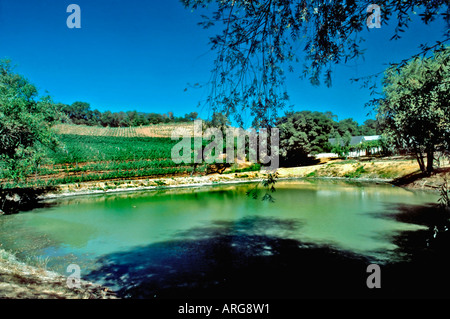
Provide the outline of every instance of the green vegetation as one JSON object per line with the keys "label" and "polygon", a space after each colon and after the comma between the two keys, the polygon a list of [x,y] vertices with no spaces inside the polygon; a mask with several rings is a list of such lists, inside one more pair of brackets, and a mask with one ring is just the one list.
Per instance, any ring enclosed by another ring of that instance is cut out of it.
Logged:
{"label": "green vegetation", "polygon": [[59,110],[67,116],[67,118],[71,123],[79,125],[113,127],[128,127],[143,126],[151,124],[171,123],[190,122],[196,119],[199,116],[197,112],[186,113],[184,117],[175,117],[172,111],[166,114],[148,113],[134,111],[120,112],[111,112],[109,111],[101,112],[97,110],[91,110],[89,103],[77,101],[70,105],[59,103],[56,106]]}
{"label": "green vegetation", "polygon": [[341,134],[340,134],[336,132],[334,135],[335,141],[336,142],[332,144],[331,151],[333,153],[335,153],[339,155],[339,157],[343,157],[347,158],[351,150],[350,145],[352,134],[348,131],[346,131],[342,137]]}
{"label": "green vegetation", "polygon": [[330,133],[333,129],[333,116],[330,111],[326,114],[318,112],[302,111],[303,112],[288,113],[283,117],[279,119],[276,126],[280,129],[280,151],[285,163],[299,163],[307,159],[309,154],[322,152],[326,147]]}
{"label": "green vegetation", "polygon": [[445,179],[439,190],[440,192],[440,196],[438,201],[441,207],[444,208],[450,208],[450,191],[447,179]]}
{"label": "green vegetation", "polygon": [[358,178],[363,174],[367,172],[363,165],[359,165],[355,170],[355,171],[348,173],[345,174],[345,177],[352,178]]}
{"label": "green vegetation", "polygon": [[[367,120],[362,126],[351,118],[338,121],[335,119],[338,117],[331,112],[320,113],[322,112],[300,111],[302,112],[290,112],[278,119],[276,126],[280,131],[280,151],[283,165],[298,165],[308,162],[308,156],[318,154],[324,152],[332,152],[344,157],[353,149],[349,145],[351,137],[360,135],[364,132],[372,135],[376,133],[378,129],[377,122],[373,120]],[[379,146],[378,142],[368,142],[362,147],[366,148]],[[333,146],[329,142],[330,137],[336,138],[336,142]]]}
{"label": "green vegetation", "polygon": [[167,184],[163,181],[159,180],[155,180],[155,183],[159,186],[163,186]]}
{"label": "green vegetation", "polygon": [[258,199],[260,195],[260,191],[258,187],[261,185],[265,190],[265,192],[261,199],[262,201],[273,202],[275,201],[275,199],[272,195],[272,193],[276,192],[275,184],[278,182],[279,175],[278,171],[274,173],[270,173],[268,174],[266,179],[264,179],[259,183],[258,183],[248,191],[247,190],[246,195],[254,199]]}
{"label": "green vegetation", "polygon": [[[19,75],[13,73],[9,61],[1,61],[0,98],[1,168],[0,175],[3,187],[30,186],[42,186],[100,180],[169,175],[175,174],[208,173],[208,167],[188,164],[176,164],[171,159],[171,151],[177,141],[161,137],[138,137],[135,131],[126,132],[126,136],[58,135],[50,128],[60,120],[69,119],[74,123],[94,125],[104,125],[99,122],[88,122],[94,117],[103,115],[91,110],[87,103],[77,102],[70,106],[55,105],[47,96],[38,100],[36,88]],[[431,173],[435,149],[448,153],[450,142],[450,110],[448,104],[450,88],[445,79],[449,78],[449,48],[439,50],[429,58],[416,58],[398,69],[392,68],[386,71],[384,97],[377,100],[378,120],[367,120],[362,126],[351,119],[338,120],[332,112],[325,113],[305,111],[290,113],[276,120],[280,132],[280,152],[282,165],[296,166],[309,163],[311,155],[323,152],[334,152],[346,157],[350,151],[365,151],[370,155],[372,150],[382,149],[384,153],[396,147],[416,153],[421,169],[426,170],[421,153],[426,152],[429,159],[426,171]],[[381,128],[387,137],[379,141],[370,141],[350,146],[350,138],[355,135],[379,133]],[[204,123],[206,127],[219,127],[224,131],[229,122],[227,116],[214,111],[212,120]],[[245,168],[231,167],[229,173],[255,171],[261,168],[258,163]],[[346,177],[357,178],[367,171],[360,165],[354,172],[347,173]],[[189,121],[195,119],[197,115],[193,113],[184,116]],[[132,120],[121,124],[131,126],[140,124]],[[128,119],[137,119],[136,114],[128,113]],[[336,137],[334,146],[329,143],[329,137]],[[317,173],[313,172],[307,177],[313,177]]]}
{"label": "green vegetation", "polygon": [[171,158],[171,149],[177,142],[167,138],[136,137],[132,138],[122,137],[114,137],[71,135],[60,135],[59,139],[62,147],[54,151],[49,151],[48,156],[54,159],[55,164],[113,161],[160,160],[166,160]]}
{"label": "green vegetation", "polygon": [[306,175],[307,179],[309,177],[316,177],[317,175],[317,171],[316,170],[312,172],[311,172]]}
{"label": "green vegetation", "polygon": [[[59,148],[46,150],[44,157],[48,163],[36,169],[30,178],[5,184],[5,187],[44,186],[100,180],[154,176],[190,173],[193,169],[191,165],[184,165],[175,164],[171,159],[171,149],[176,142],[166,138],[145,138],[141,137],[131,138],[73,135],[60,135],[59,140]],[[0,178],[6,178],[1,174]],[[201,167],[198,171],[202,171]]]}
{"label": "green vegetation", "polygon": [[261,164],[255,163],[248,167],[240,169],[233,166],[228,170],[225,172],[223,173],[227,174],[238,173],[244,172],[259,171],[261,168]]}
{"label": "green vegetation", "polygon": [[[384,128],[384,132],[398,149],[404,149],[415,154],[422,172],[430,174],[433,170],[435,151],[450,151],[450,81],[450,47],[437,49],[431,57],[416,57],[399,68],[395,66],[388,69],[385,74],[384,83],[384,96],[374,101],[377,105],[378,117]],[[427,164],[425,165],[423,154],[425,153],[427,158]]]}
{"label": "green vegetation", "polygon": [[45,148],[56,146],[56,137],[50,127],[60,118],[60,114],[49,97],[38,97],[38,92],[35,86],[30,83],[22,76],[14,73],[11,64],[9,60],[0,60],[0,171],[3,177],[16,181],[18,181],[28,175],[35,168],[40,164]]}
{"label": "green vegetation", "polygon": [[[173,141],[169,138],[131,137],[97,136],[79,135],[58,135],[59,146],[53,149],[45,149],[41,165],[34,167],[28,176],[18,180],[10,180],[3,184],[5,188],[39,186],[49,186],[92,181],[137,178],[152,176],[185,175],[193,173],[195,164],[177,164],[172,161],[171,156],[172,147],[179,141]],[[244,168],[232,167],[229,173],[234,173],[254,171],[260,171],[261,165],[256,163]],[[207,172],[208,166],[195,166],[195,172],[202,174]],[[0,179],[7,178],[0,170]]]}

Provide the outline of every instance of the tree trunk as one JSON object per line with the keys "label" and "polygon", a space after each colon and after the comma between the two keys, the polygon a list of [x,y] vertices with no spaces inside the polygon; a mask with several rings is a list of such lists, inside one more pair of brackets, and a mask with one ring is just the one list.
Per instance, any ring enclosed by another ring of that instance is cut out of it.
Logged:
{"label": "tree trunk", "polygon": [[434,153],[434,146],[429,146],[429,147],[427,150],[427,168],[426,172],[429,174],[431,174],[433,171]]}
{"label": "tree trunk", "polygon": [[424,162],[422,154],[419,150],[416,150],[416,156],[421,172],[425,173],[426,171]]}

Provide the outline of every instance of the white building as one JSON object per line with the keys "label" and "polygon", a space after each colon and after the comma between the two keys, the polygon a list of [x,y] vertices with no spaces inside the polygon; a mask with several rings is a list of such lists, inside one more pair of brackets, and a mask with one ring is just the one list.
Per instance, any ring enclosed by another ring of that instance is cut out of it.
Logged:
{"label": "white building", "polygon": [[[349,144],[350,147],[356,147],[356,146],[365,142],[376,141],[381,139],[381,135],[376,135],[374,136],[352,136],[352,137]],[[348,156],[351,157],[355,157],[366,156],[367,154],[367,150],[361,149],[359,150],[351,151]],[[317,153],[316,158],[324,158],[329,157],[327,158],[339,157],[339,155],[334,153],[321,153],[323,154],[318,154]],[[380,152],[381,151],[381,147],[375,147],[370,150],[370,154],[375,154]],[[336,144],[336,140],[335,138],[331,138],[327,141],[332,145]],[[341,140],[341,145],[344,146],[344,141]]]}

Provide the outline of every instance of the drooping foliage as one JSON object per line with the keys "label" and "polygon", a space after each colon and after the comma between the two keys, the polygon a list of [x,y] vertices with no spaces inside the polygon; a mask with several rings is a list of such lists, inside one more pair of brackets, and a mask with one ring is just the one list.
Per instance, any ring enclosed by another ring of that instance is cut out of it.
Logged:
{"label": "drooping foliage", "polygon": [[[400,148],[405,148],[415,153],[422,172],[432,173],[433,169],[434,154],[436,150],[449,150],[450,140],[450,46],[434,52],[432,56],[420,58],[415,58],[402,67],[391,67],[386,71],[383,83],[384,88],[383,97],[377,100],[378,118],[384,129],[385,134]],[[427,155],[427,164],[425,165],[423,154]]]}
{"label": "drooping foliage", "polygon": [[[206,103],[215,111],[219,111],[228,116],[233,115],[238,124],[243,124],[243,118],[246,114],[252,117],[254,127],[272,126],[276,121],[278,113],[288,107],[289,96],[285,86],[286,72],[293,72],[296,64],[301,64],[301,70],[296,72],[303,77],[307,77],[315,86],[323,82],[330,87],[333,65],[340,63],[345,63],[362,55],[360,32],[367,27],[367,20],[371,12],[367,12],[368,3],[363,1],[279,0],[259,0],[255,1],[241,0],[181,0],[185,6],[192,9],[207,8],[209,14],[203,16],[204,20],[200,24],[205,28],[218,28],[218,34],[210,38],[211,48],[216,55],[209,84],[210,93]],[[391,18],[395,18],[396,28],[392,39],[398,39],[407,28],[413,14],[419,11],[423,22],[427,24],[441,16],[450,26],[449,7],[447,0],[428,1],[420,0],[397,1],[393,0],[376,1],[381,9],[383,25],[388,23]],[[450,32],[445,29],[442,42],[448,41]],[[425,46],[421,49],[426,52],[430,47]]]}

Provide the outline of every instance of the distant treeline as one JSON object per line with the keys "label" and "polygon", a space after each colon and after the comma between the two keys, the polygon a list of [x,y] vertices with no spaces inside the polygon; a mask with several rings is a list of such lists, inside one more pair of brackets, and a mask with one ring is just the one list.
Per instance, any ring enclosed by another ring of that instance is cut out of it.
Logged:
{"label": "distant treeline", "polygon": [[113,112],[109,111],[101,112],[97,109],[91,110],[90,104],[85,102],[75,102],[74,104],[68,105],[60,103],[56,105],[62,111],[73,124],[93,126],[114,127],[129,127],[153,124],[166,123],[171,123],[190,122],[194,120],[198,117],[198,112],[193,112],[187,114],[183,117],[175,117],[172,111],[166,114],[148,113],[134,111],[120,112]]}
{"label": "distant treeline", "polygon": [[[174,116],[173,112],[169,112],[161,114],[157,113],[149,113],[134,111],[125,111],[115,112],[107,111],[101,112],[97,109],[91,110],[90,104],[85,102],[75,102],[70,105],[58,103],[57,106],[67,117],[73,124],[81,125],[111,127],[129,127],[153,124],[166,123],[170,123],[191,122],[198,118],[198,113],[194,112],[188,113],[181,117]],[[366,120],[362,126],[351,118],[337,121],[337,116],[330,112],[321,113],[321,112],[302,111],[294,113],[287,113],[286,116],[280,118],[279,125],[286,117],[294,117],[301,116],[303,122],[310,122],[314,123],[313,128],[321,127],[327,137],[333,131],[338,133],[342,136],[347,132],[354,136],[361,135],[375,135],[380,133],[378,126],[377,121],[370,119]],[[230,124],[227,119],[219,114],[214,114],[212,122],[218,126]]]}

